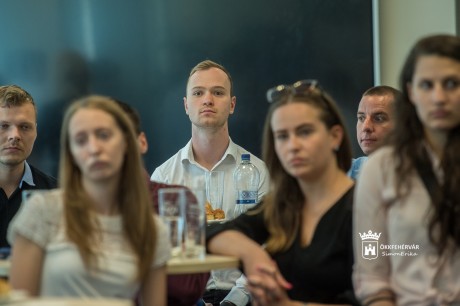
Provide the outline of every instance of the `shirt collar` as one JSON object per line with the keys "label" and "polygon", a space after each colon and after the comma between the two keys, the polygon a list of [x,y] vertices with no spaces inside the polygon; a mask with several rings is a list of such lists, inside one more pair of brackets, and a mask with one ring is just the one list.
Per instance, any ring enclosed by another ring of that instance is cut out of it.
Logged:
{"label": "shirt collar", "polygon": [[24,182],[31,186],[35,186],[35,184],[33,180],[33,177],[31,169],[28,163],[25,160],[25,168],[23,176],[19,184],[19,188],[22,188],[22,185]]}
{"label": "shirt collar", "polygon": [[[236,145],[229,136],[229,144],[223,156],[219,162],[214,166],[214,168],[219,165],[222,161],[228,158],[233,158],[236,162],[238,159],[237,160],[238,153],[238,149]],[[192,141],[190,140],[186,145],[182,151],[180,156],[182,164],[183,163],[188,162],[190,163],[197,164],[194,158],[192,147]]]}

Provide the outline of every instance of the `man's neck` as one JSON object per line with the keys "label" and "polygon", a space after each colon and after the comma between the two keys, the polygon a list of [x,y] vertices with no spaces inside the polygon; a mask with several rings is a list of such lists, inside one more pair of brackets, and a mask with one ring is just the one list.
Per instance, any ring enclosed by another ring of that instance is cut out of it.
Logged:
{"label": "man's neck", "polygon": [[211,170],[222,158],[229,145],[230,138],[229,137],[228,128],[229,127],[225,126],[218,130],[199,129],[195,127],[192,127],[192,148],[195,160],[199,164],[209,170]]}
{"label": "man's neck", "polygon": [[0,164],[0,188],[2,188],[7,196],[10,197],[12,193],[16,190],[24,174],[25,168],[25,162],[23,162],[15,166]]}

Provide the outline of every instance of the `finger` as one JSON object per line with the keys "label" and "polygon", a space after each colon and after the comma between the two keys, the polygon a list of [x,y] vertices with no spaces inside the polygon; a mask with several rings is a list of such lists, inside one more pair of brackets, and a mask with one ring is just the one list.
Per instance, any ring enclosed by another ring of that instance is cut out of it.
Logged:
{"label": "finger", "polygon": [[277,268],[278,267],[270,267],[263,265],[265,266],[259,265],[261,266],[257,266],[257,271],[265,275],[270,276],[280,285],[283,289],[288,290],[292,288],[292,284],[287,281],[282,275]]}
{"label": "finger", "polygon": [[257,305],[266,305],[267,296],[266,295],[266,290],[263,285],[264,285],[262,279],[259,277],[255,276],[253,277],[248,277],[248,279],[246,287],[251,294],[252,297],[254,301],[256,301]]}
{"label": "finger", "polygon": [[247,288],[251,294],[253,298],[257,300],[259,304],[264,306],[269,305],[278,305],[278,302],[286,295],[284,291],[271,276],[265,276],[259,273],[259,275],[248,277]]}

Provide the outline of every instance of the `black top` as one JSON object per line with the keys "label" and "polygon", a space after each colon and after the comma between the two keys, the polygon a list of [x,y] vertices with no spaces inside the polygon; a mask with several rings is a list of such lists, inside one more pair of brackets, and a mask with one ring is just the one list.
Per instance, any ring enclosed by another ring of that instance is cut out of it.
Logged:
{"label": "black top", "polygon": [[39,189],[51,189],[57,187],[57,180],[54,178],[45,174],[31,165],[29,165],[31,169],[33,180],[35,186],[32,186],[25,182],[22,183],[22,188],[17,188],[12,194],[9,199],[6,194],[2,188],[0,188],[0,248],[6,247],[10,246],[6,239],[8,225],[19,209],[21,204],[22,198],[22,190]]}
{"label": "black top", "polygon": [[[352,241],[352,215],[353,187],[321,217],[309,246],[302,247],[299,234],[295,239],[292,246],[286,251],[272,255],[285,279],[293,285],[292,289],[287,292],[291,299],[306,302],[329,303],[339,303],[357,304],[353,294],[352,283],[353,248]],[[262,213],[254,215],[244,214],[229,222],[222,224],[212,224],[207,229],[206,237],[208,242],[216,234],[225,230],[231,229],[240,231],[258,243],[262,244],[269,238]]]}

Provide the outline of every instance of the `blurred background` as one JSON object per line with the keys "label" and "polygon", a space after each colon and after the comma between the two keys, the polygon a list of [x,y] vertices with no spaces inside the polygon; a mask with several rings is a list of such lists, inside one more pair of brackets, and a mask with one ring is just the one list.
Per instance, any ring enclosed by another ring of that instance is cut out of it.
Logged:
{"label": "blurred background", "polygon": [[345,116],[356,156],[362,155],[355,138],[356,109],[362,93],[374,84],[373,57],[372,2],[368,0],[285,0],[281,1],[249,0],[218,1],[202,0],[185,1],[181,0],[39,0],[1,0],[0,5],[1,46],[0,51],[0,84],[17,84],[30,92],[36,101],[38,109],[38,136],[30,162],[45,172],[56,175],[59,155],[59,134],[62,112],[71,100],[89,93],[108,95],[132,104],[140,113],[150,146],[144,161],[149,173],[185,145],[191,136],[190,122],[185,113],[182,100],[189,71],[196,64],[205,59],[211,59],[225,66],[232,75],[237,103],[229,125],[231,138],[238,144],[259,156],[262,128],[268,105],[265,99],[265,92],[269,87],[308,78],[318,79],[324,88],[335,98]]}

